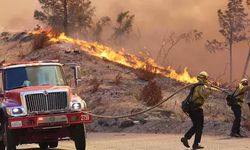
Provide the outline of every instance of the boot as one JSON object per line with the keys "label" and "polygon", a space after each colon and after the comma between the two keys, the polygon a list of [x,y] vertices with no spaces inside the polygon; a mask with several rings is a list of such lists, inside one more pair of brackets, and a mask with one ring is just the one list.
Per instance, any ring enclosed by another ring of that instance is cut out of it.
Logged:
{"label": "boot", "polygon": [[240,137],[240,135],[236,133],[233,133],[233,132],[229,135],[232,137]]}
{"label": "boot", "polygon": [[246,138],[247,136],[248,135],[244,135],[240,133],[238,133],[238,136],[242,138]]}
{"label": "boot", "polygon": [[180,139],[182,140],[181,141],[185,147],[190,148],[188,141],[189,140],[185,137],[184,137]]}
{"label": "boot", "polygon": [[202,149],[204,149],[204,147],[198,144],[199,145],[194,145],[192,146],[193,150]]}

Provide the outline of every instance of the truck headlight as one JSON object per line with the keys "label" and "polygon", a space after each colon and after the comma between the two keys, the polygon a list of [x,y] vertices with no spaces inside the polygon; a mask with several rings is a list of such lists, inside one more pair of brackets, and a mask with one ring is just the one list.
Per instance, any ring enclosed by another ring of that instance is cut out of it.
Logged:
{"label": "truck headlight", "polygon": [[23,107],[21,106],[17,107],[7,107],[6,110],[7,114],[11,116],[17,117],[18,116],[23,116],[27,115],[27,113]]}
{"label": "truck headlight", "polygon": [[79,99],[80,100],[75,100],[70,103],[71,107],[71,110],[74,111],[81,111],[86,109],[86,104],[83,100]]}
{"label": "truck headlight", "polygon": [[80,110],[82,106],[81,107],[81,103],[73,103],[72,105],[72,109],[75,110]]}

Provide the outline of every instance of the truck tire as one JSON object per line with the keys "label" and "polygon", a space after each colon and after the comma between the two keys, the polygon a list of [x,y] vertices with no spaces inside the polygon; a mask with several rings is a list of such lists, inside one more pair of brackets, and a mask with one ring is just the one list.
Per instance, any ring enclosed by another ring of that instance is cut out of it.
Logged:
{"label": "truck tire", "polygon": [[49,142],[49,146],[50,148],[54,148],[58,147],[58,141],[53,141],[55,142]]}
{"label": "truck tire", "polygon": [[78,125],[76,125],[72,127],[71,127],[73,135],[73,138],[75,145],[76,150],[85,150],[86,148],[86,138],[85,134],[86,136],[85,126],[82,124]]}
{"label": "truck tire", "polygon": [[49,145],[47,142],[43,142],[45,143],[39,143],[39,146],[41,150],[47,150]]}
{"label": "truck tire", "polygon": [[3,141],[4,145],[4,150],[16,150],[16,141],[14,132],[8,129],[8,124],[7,120],[4,124],[4,135],[6,138],[6,142],[4,143]]}
{"label": "truck tire", "polygon": [[2,141],[0,141],[0,150],[4,150],[5,148],[4,142]]}

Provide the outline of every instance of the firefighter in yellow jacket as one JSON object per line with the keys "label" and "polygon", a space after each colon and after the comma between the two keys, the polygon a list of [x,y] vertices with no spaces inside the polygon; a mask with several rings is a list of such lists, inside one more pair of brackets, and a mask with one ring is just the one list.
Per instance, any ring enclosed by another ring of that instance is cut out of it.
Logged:
{"label": "firefighter in yellow jacket", "polygon": [[194,150],[197,149],[203,149],[204,147],[200,145],[203,130],[204,116],[202,107],[205,101],[208,97],[210,94],[212,90],[212,88],[207,85],[208,81],[208,73],[203,71],[204,72],[199,73],[197,77],[198,83],[198,85],[194,88],[193,95],[191,100],[193,103],[195,107],[190,111],[189,110],[188,114],[192,121],[193,125],[186,133],[182,139],[181,137],[181,142],[183,143],[185,147],[189,148],[190,147],[188,141],[194,134],[195,136],[194,142],[192,147]]}
{"label": "firefighter in yellow jacket", "polygon": [[236,101],[234,105],[231,106],[231,110],[233,111],[235,117],[231,131],[231,134],[229,134],[233,137],[243,137],[240,132],[241,117],[242,111],[241,113],[241,108],[244,102],[244,99],[249,89],[248,82],[248,80],[246,79],[242,79],[240,82],[233,95],[234,95]]}

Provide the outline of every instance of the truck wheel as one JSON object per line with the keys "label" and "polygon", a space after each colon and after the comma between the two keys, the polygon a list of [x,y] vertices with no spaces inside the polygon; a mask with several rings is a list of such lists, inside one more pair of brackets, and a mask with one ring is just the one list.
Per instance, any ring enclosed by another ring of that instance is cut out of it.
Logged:
{"label": "truck wheel", "polygon": [[49,146],[50,148],[54,148],[58,147],[58,141],[53,141],[55,142],[49,142]]}
{"label": "truck wheel", "polygon": [[4,145],[4,150],[16,150],[16,139],[14,138],[15,136],[14,132],[8,129],[8,124],[6,121],[4,124],[4,137],[6,138],[6,142],[4,143],[3,141]]}
{"label": "truck wheel", "polygon": [[85,131],[86,133],[85,128],[85,126],[81,124],[82,125],[77,125],[73,126],[72,130],[73,136],[73,138],[75,145],[76,150],[85,150],[86,148],[86,138],[85,133],[86,135]]}
{"label": "truck wheel", "polygon": [[5,148],[4,142],[2,141],[0,141],[0,150],[4,150]]}
{"label": "truck wheel", "polygon": [[45,150],[48,149],[49,144],[47,143],[39,143],[39,146],[41,150]]}

